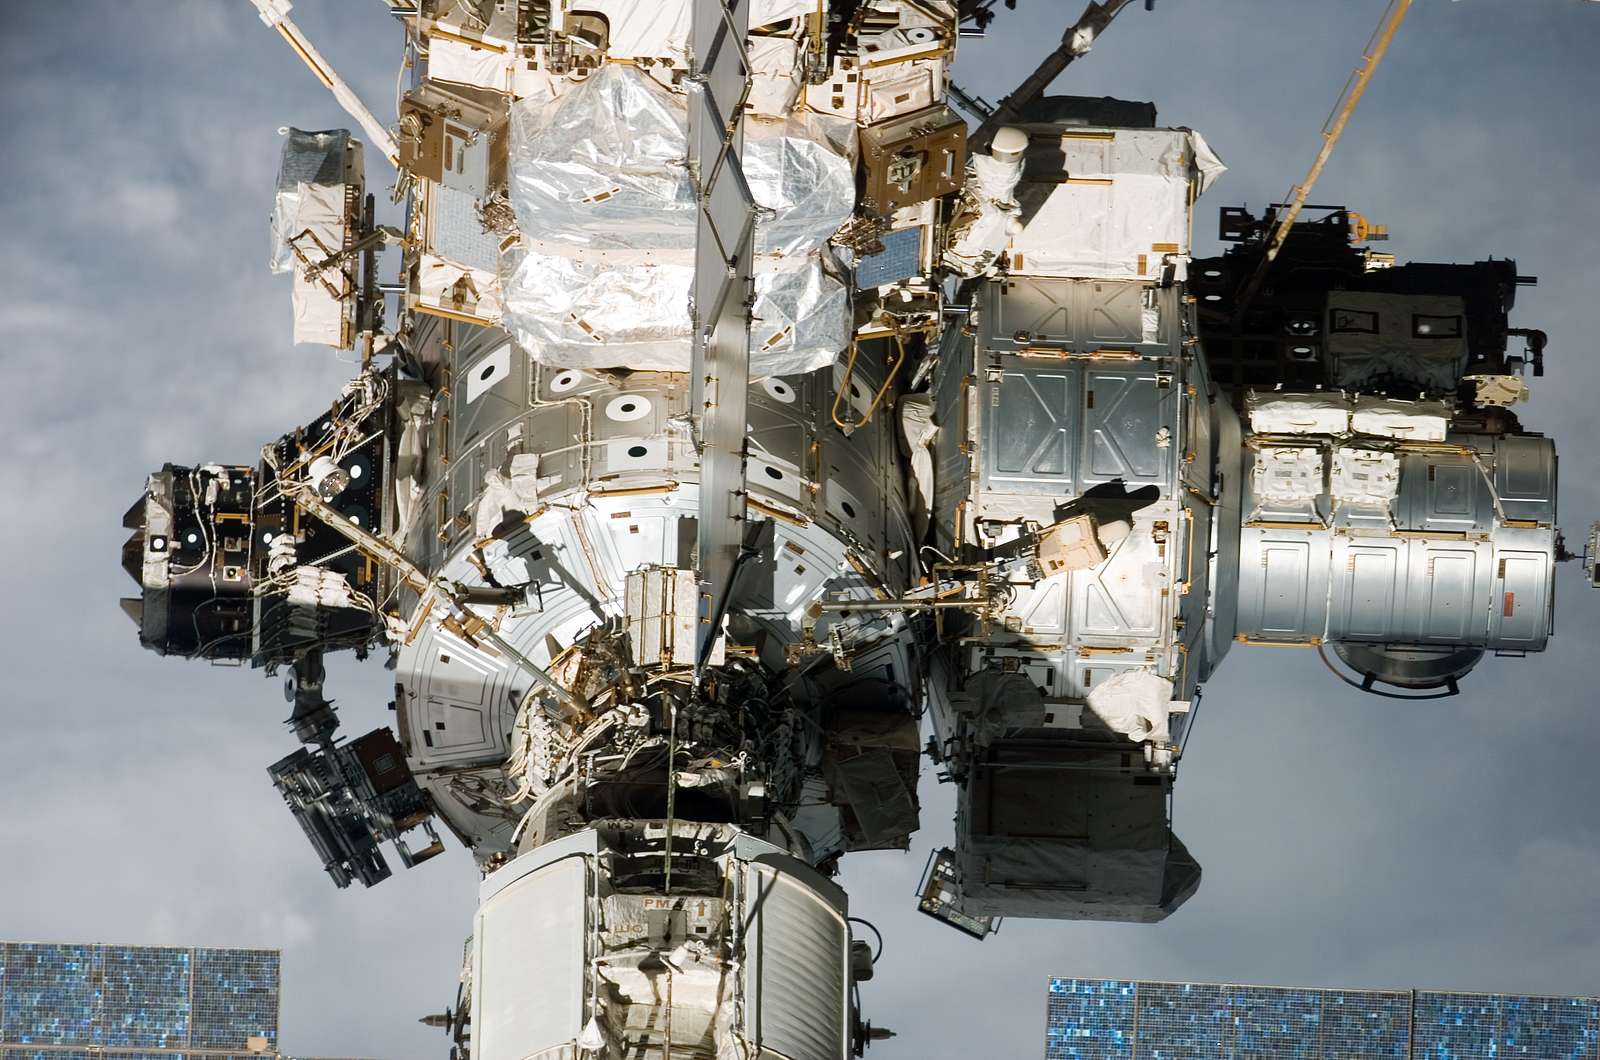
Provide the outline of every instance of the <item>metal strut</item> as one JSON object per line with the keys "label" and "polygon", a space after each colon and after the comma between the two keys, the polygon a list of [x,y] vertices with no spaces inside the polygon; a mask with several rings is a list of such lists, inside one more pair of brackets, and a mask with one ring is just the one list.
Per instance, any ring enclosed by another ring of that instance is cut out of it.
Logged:
{"label": "metal strut", "polygon": [[1322,130],[1323,143],[1309,171],[1284,200],[1286,204],[1267,242],[1265,253],[1236,304],[1235,318],[1241,317],[1253,300],[1306,202],[1332,152],[1411,5],[1411,0],[1391,0],[1390,6],[1364,51],[1362,61],[1351,75]]}
{"label": "metal strut", "polygon": [[360,125],[376,148],[381,151],[395,168],[399,169],[399,149],[393,136],[334,69],[320,54],[301,30],[288,16],[292,6],[291,0],[251,0],[265,24],[276,29],[317,78],[331,91],[337,101]]}
{"label": "metal strut", "polygon": [[1097,38],[1109,25],[1112,19],[1133,0],[1091,0],[1081,16],[1065,32],[1060,43],[1016,89],[1000,102],[969,137],[970,150],[981,151],[987,147],[997,130],[1016,121],[1024,110],[1043,94],[1068,65],[1089,52]]}
{"label": "metal strut", "polygon": [[692,12],[692,72],[685,82],[688,98],[688,166],[698,202],[695,265],[691,294],[692,350],[690,410],[700,457],[700,481],[697,534],[700,586],[696,629],[696,686],[700,683],[726,604],[743,535],[750,323],[753,294],[752,265],[755,205],[742,169],[742,114],[751,83],[746,49],[750,0],[694,0]]}
{"label": "metal strut", "polygon": [[[307,484],[279,478],[279,486],[299,506],[350,541],[371,558],[393,568],[406,584],[423,596],[432,591],[447,600],[462,620],[472,618],[470,587],[461,587],[441,577],[429,578],[395,545],[355,524],[327,503]],[[566,688],[493,629],[486,627],[474,633],[473,637],[485,640],[526,673],[559,704],[563,711],[574,717],[585,713],[588,705],[582,697]]]}

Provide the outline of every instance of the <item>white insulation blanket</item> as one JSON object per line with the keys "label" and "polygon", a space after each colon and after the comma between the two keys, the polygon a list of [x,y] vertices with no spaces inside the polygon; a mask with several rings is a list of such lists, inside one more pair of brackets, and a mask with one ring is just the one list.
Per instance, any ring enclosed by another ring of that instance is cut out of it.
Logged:
{"label": "white insulation blanket", "polygon": [[[684,100],[633,68],[612,64],[554,102],[519,102],[511,109],[510,194],[523,244],[502,256],[505,324],[536,361],[559,366],[687,371],[690,363],[689,293],[697,224],[696,202],[687,168],[687,116]],[[848,343],[850,323],[847,293],[826,243],[853,212],[855,193],[851,128],[813,115],[796,115],[784,121],[746,120],[743,158],[747,180],[757,205],[754,320],[751,339],[752,375],[785,374],[826,366]]]}
{"label": "white insulation blanket", "polygon": [[1141,669],[1119,672],[1092,688],[1087,697],[1088,708],[1108,726],[1136,741],[1152,740],[1159,743],[1170,742],[1169,719],[1173,689],[1172,682],[1150,671]]}

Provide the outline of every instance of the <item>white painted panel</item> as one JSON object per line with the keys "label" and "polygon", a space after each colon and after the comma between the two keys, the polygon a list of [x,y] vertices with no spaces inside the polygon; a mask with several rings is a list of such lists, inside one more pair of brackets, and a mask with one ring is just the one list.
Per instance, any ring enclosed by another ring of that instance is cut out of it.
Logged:
{"label": "white painted panel", "polygon": [[467,367],[464,373],[466,381],[466,400],[469,405],[510,375],[512,346],[509,342],[501,345]]}
{"label": "white painted panel", "polygon": [[582,1026],[584,989],[587,980],[585,955],[587,868],[584,859],[569,856],[512,883],[481,906],[475,922],[472,1020],[474,1055],[478,1060],[519,1060],[575,1039]]}

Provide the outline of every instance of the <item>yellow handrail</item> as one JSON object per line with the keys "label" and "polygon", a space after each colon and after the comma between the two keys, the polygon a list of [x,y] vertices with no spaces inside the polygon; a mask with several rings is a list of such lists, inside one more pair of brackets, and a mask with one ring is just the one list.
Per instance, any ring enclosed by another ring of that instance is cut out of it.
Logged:
{"label": "yellow handrail", "polygon": [[891,364],[885,367],[883,382],[874,394],[872,402],[857,422],[849,423],[840,417],[840,407],[849,391],[859,348],[858,340],[852,340],[845,370],[830,411],[831,417],[836,426],[848,433],[867,425],[889,391],[899,370],[906,358],[905,341],[901,330],[897,326],[891,334],[895,347],[895,357]]}
{"label": "yellow handrail", "polygon": [[1299,215],[1333,150],[1411,5],[1412,0],[1392,0],[1388,10],[1367,46],[1361,63],[1352,74],[1322,130],[1323,143],[1311,167],[1302,181],[1291,190],[1285,209],[1267,242],[1265,254],[1238,301],[1235,316],[1241,316],[1251,303]]}

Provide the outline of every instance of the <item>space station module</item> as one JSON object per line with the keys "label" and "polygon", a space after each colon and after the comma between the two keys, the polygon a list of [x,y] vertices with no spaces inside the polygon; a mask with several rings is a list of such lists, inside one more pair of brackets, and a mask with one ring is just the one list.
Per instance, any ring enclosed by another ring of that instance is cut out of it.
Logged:
{"label": "space station module", "polygon": [[[441,852],[440,827],[471,851],[484,876],[459,998],[447,1021],[460,1055],[489,1060],[591,1056],[841,1059],[878,1037],[857,1004],[874,956],[833,877],[844,853],[909,847],[924,757],[959,791],[954,839],[929,862],[919,908],[980,938],[1002,917],[1159,921],[1197,891],[1201,867],[1170,829],[1170,796],[1203,684],[1237,643],[1314,649],[1352,686],[1397,698],[1449,695],[1483,655],[1539,652],[1550,634],[1556,538],[1554,447],[1511,411],[1542,363],[1543,335],[1510,328],[1515,264],[1402,265],[1365,247],[1373,227],[1343,208],[1295,226],[1261,293],[1239,301],[1277,216],[1223,210],[1223,255],[1194,257],[1195,203],[1225,168],[1199,132],[1159,126],[1151,105],[1045,95],[1004,126],[964,120],[947,97],[957,44],[987,7],[953,0],[584,0],[397,1],[409,77],[393,127],[287,134],[273,212],[273,267],[292,274],[294,339],[359,350],[362,370],[325,409],[244,464],[163,467],[128,514],[124,564],[141,588],[125,605],[148,649],[286,672],[300,748],[269,771],[336,885],[386,878],[385,841],[408,867]],[[324,687],[326,654],[382,652],[394,670],[394,726],[342,741]],[[404,225],[381,226],[362,162],[369,147],[395,162]],[[286,3],[261,1],[264,17],[294,41]],[[400,260],[398,283],[377,278],[384,251]]]}

